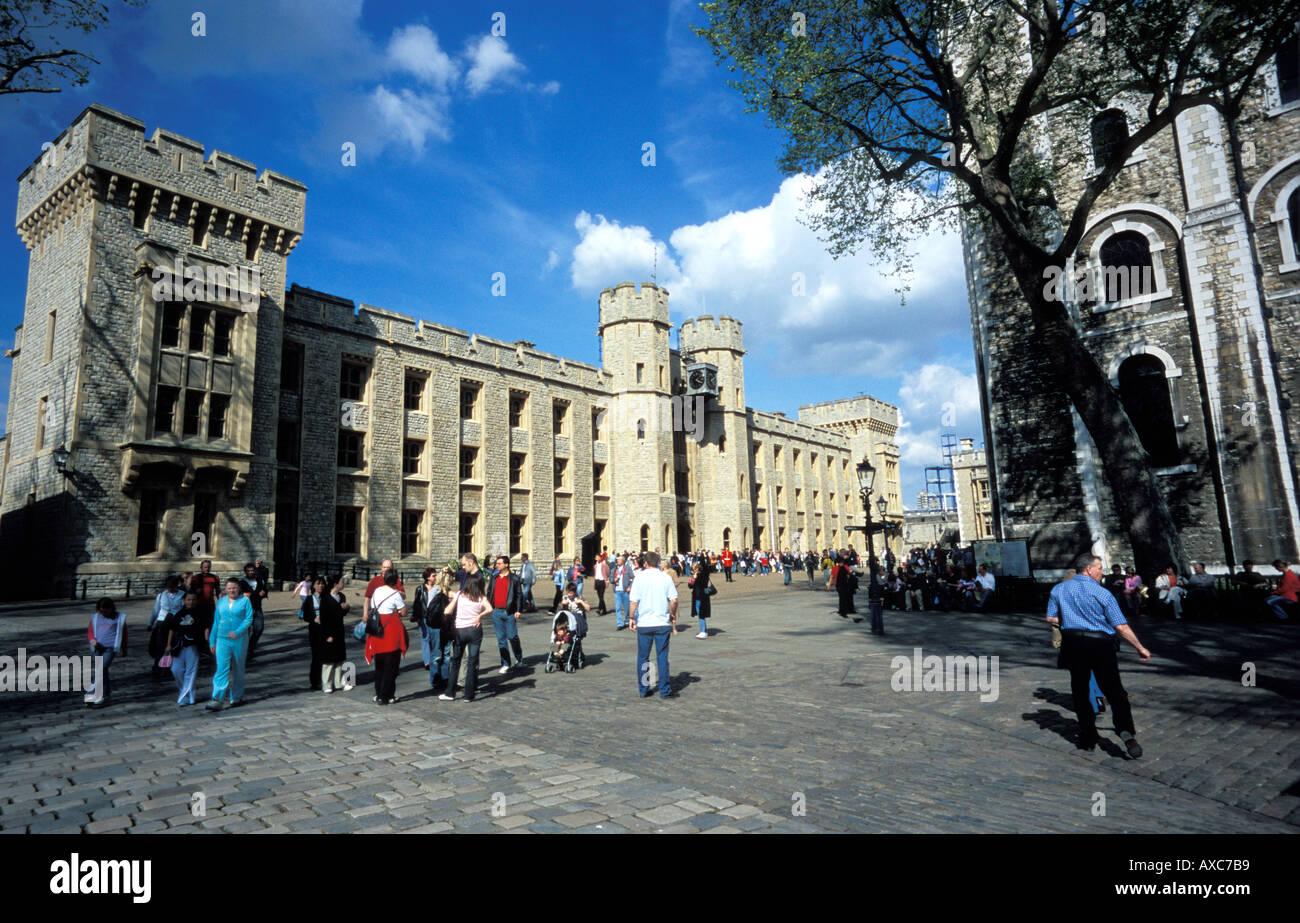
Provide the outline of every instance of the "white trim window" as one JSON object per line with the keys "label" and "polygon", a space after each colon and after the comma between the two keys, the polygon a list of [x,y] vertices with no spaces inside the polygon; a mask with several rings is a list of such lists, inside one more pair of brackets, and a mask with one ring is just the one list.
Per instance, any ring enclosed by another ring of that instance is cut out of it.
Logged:
{"label": "white trim window", "polygon": [[1149,311],[1155,303],[1172,297],[1165,266],[1166,245],[1154,227],[1144,222],[1120,217],[1114,221],[1093,240],[1089,253],[1088,266],[1091,286],[1090,299],[1094,313],[1132,307],[1141,312]]}
{"label": "white trim window", "polygon": [[1278,268],[1279,273],[1300,271],[1300,175],[1296,175],[1284,185],[1277,196],[1270,219],[1277,229],[1282,260]]}

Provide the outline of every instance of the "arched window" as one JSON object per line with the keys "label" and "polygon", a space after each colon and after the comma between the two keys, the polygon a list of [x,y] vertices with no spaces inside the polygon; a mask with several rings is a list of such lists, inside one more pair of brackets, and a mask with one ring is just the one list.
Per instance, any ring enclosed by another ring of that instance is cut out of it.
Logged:
{"label": "arched window", "polygon": [[1280,103],[1284,105],[1300,100],[1300,36],[1293,34],[1275,57]]}
{"label": "arched window", "polygon": [[1169,387],[1164,365],[1158,357],[1148,354],[1138,354],[1127,359],[1120,365],[1118,373],[1120,400],[1135,429],[1143,447],[1156,467],[1173,467],[1181,461]]}
{"label": "arched window", "polygon": [[1111,159],[1115,152],[1122,148],[1127,141],[1129,136],[1127,117],[1121,109],[1111,108],[1096,114],[1091,123],[1091,136],[1094,166],[1098,168],[1104,167]]}
{"label": "arched window", "polygon": [[647,525],[642,525],[640,532],[640,550],[644,552],[649,550],[649,545],[650,527]]}
{"label": "arched window", "polygon": [[746,488],[746,476],[742,474],[740,477],[739,487],[740,485],[740,495],[743,499],[747,499]]}
{"label": "arched window", "polygon": [[1300,186],[1291,193],[1287,201],[1287,211],[1292,249],[1292,254],[1300,254]]}
{"label": "arched window", "polygon": [[723,532],[723,547],[729,547],[731,539],[731,531],[729,528],[725,528]]}
{"label": "arched window", "polygon": [[1139,231],[1125,230],[1114,234],[1105,240],[1100,247],[1101,276],[1097,281],[1096,300],[1100,303],[1115,303],[1155,292],[1154,272],[1150,244],[1146,236]]}
{"label": "arched window", "polygon": [[726,443],[726,439],[725,434],[719,436],[718,449],[719,447],[719,453],[725,453]]}
{"label": "arched window", "polygon": [[669,489],[669,469],[666,463],[662,465],[661,474],[661,491],[666,493]]}
{"label": "arched window", "polygon": [[637,439],[642,441],[645,437],[646,429],[646,421],[643,419],[637,421]]}
{"label": "arched window", "polygon": [[668,526],[664,526],[664,539],[663,552],[666,554],[671,554],[673,550],[673,547],[671,539],[671,528]]}

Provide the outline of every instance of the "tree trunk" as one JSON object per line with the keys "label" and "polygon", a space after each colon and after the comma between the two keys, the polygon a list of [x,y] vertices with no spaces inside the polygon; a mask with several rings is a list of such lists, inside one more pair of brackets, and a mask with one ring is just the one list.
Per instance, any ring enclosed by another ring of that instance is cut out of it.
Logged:
{"label": "tree trunk", "polygon": [[1012,246],[1003,247],[1030,308],[1036,332],[1040,335],[1060,387],[1079,414],[1098,451],[1118,517],[1124,522],[1135,559],[1134,565],[1148,586],[1171,564],[1181,573],[1186,571],[1185,554],[1162,487],[1153,472],[1149,458],[1117,394],[1095,357],[1086,347],[1064,304],[1045,299],[1043,269]]}

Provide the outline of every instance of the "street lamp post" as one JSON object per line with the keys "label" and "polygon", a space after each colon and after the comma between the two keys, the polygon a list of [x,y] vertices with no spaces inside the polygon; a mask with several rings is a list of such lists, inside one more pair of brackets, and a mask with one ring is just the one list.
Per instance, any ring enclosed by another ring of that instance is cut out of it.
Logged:
{"label": "street lamp post", "polygon": [[[876,470],[865,456],[863,460],[857,467],[861,498],[865,514],[868,545],[869,583],[869,607],[871,615],[872,632],[876,634],[884,634],[883,619],[883,601],[877,577],[877,566],[872,535],[873,527],[870,498]],[[881,497],[882,523],[883,523],[884,498]]]}

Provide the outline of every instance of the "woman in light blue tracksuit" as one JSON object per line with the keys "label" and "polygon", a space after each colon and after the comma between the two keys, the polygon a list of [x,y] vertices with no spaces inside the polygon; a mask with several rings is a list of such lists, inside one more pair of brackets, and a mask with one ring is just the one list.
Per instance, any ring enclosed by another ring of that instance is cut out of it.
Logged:
{"label": "woman in light blue tracksuit", "polygon": [[216,666],[211,700],[206,707],[210,710],[220,710],[223,706],[223,700],[228,699],[231,706],[243,705],[245,678],[245,662],[254,614],[251,602],[243,595],[239,579],[231,576],[225,583],[226,596],[217,602],[208,641],[215,655]]}

